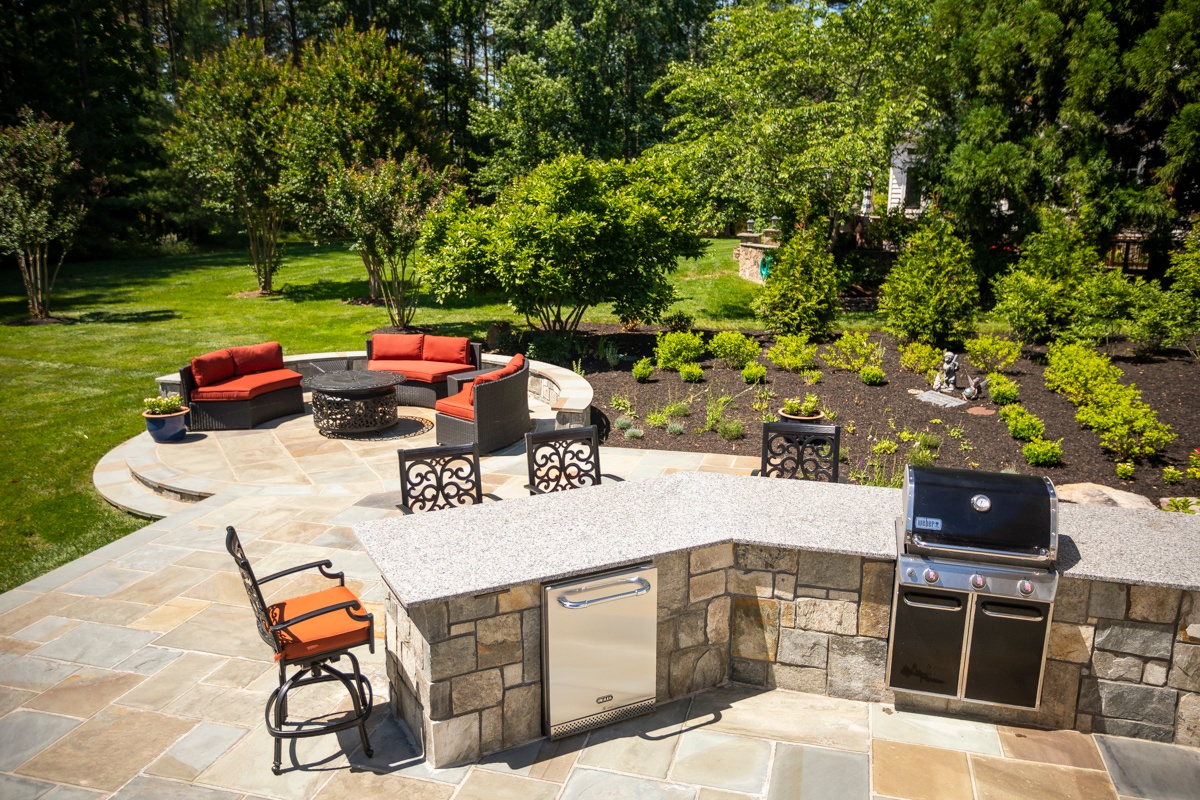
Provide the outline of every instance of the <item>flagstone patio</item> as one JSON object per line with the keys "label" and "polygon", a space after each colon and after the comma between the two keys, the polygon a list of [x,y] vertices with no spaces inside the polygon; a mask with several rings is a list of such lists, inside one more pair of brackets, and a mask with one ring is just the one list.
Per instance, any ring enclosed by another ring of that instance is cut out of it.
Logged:
{"label": "flagstone patio", "polygon": [[[379,620],[384,616],[379,573],[353,536],[352,524],[397,513],[396,447],[430,444],[430,434],[360,441],[324,440],[304,416],[251,431],[195,433],[183,444],[155,446],[143,435],[117,449],[96,468],[97,485],[106,496],[143,515],[165,518],[0,597],[0,798],[172,798],[210,800],[244,798],[452,798],[456,800],[626,798],[680,800],[855,798],[1195,798],[1200,781],[1200,750],[1116,737],[1030,730],[899,711],[889,705],[731,686],[660,707],[655,714],[554,743],[543,740],[466,767],[436,771],[424,763],[404,728],[388,711],[382,640],[363,665],[375,688],[377,708],[370,721],[375,758],[364,757],[354,731],[300,741],[285,752],[285,773],[270,772],[272,740],[264,729],[263,705],[277,678],[270,651],[258,637],[242,585],[223,543],[225,525],[236,526],[259,573],[329,557]],[[601,448],[604,471],[632,480],[685,470],[747,473],[758,465],[756,457]],[[488,490],[503,498],[524,495],[525,457],[518,445],[482,462]],[[341,712],[339,690],[321,686],[292,701],[297,713],[328,714]],[[306,574],[282,582],[266,600],[315,590],[320,578]],[[429,410],[402,408],[401,414],[418,417]]]}

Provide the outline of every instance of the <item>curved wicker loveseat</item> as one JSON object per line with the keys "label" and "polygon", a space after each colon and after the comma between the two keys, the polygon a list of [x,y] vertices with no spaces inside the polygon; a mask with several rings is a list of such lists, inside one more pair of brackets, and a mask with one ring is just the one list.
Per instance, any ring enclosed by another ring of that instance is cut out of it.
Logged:
{"label": "curved wicker loveseat", "polygon": [[467,380],[451,375],[448,380],[449,389],[455,393],[435,403],[436,436],[438,444],[463,444],[478,442],[480,452],[490,452],[520,440],[532,428],[528,397],[529,365],[519,353],[503,368]]}
{"label": "curved wicker loveseat", "polygon": [[468,341],[465,337],[443,337],[419,334],[377,334],[366,342],[367,369],[398,372],[406,376],[405,383],[395,388],[399,405],[433,408],[438,400],[450,394],[447,383],[449,376],[465,373],[477,374],[481,367],[482,345]]}
{"label": "curved wicker loveseat", "polygon": [[227,348],[197,357],[180,370],[181,393],[190,409],[189,429],[196,431],[207,430],[248,429],[275,418],[304,413],[300,373],[284,368],[281,344],[275,341],[256,345]]}

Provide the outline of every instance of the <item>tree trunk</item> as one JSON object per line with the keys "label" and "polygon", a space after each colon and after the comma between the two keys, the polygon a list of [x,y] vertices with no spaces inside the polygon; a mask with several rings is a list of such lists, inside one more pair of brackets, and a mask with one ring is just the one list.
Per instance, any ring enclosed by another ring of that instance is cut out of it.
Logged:
{"label": "tree trunk", "polygon": [[49,264],[49,248],[47,244],[33,244],[17,250],[18,262],[26,292],[29,312],[36,318],[44,319],[49,317],[49,299],[57,269],[51,274]]}

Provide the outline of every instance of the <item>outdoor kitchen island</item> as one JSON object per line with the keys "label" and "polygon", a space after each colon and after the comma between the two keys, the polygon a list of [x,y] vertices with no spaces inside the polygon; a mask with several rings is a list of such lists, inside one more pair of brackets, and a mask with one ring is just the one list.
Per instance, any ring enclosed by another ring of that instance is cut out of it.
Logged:
{"label": "outdoor kitchen island", "polygon": [[358,524],[355,532],[388,585],[386,640],[391,702],[437,768],[461,763],[543,737],[542,583],[647,561],[657,568],[657,701],[662,702],[729,682],[863,700],[894,701],[901,707],[1043,728],[1069,728],[1200,746],[1200,516],[1059,504],[1058,586],[1039,711],[1032,711],[890,691],[885,677],[896,555],[896,519],[902,510],[900,490],[704,473],[681,474]]}

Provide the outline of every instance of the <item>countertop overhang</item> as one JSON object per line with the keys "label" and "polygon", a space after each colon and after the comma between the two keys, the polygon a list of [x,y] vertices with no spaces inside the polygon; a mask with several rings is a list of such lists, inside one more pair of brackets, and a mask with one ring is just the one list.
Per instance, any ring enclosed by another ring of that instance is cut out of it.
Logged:
{"label": "countertop overhang", "polygon": [[[399,601],[408,606],[507,589],[518,585],[555,580],[689,549],[728,542],[892,560],[895,556],[895,521],[901,510],[901,492],[895,489],[691,472],[519,499],[384,519],[356,525],[354,531]],[[1200,591],[1200,515],[1059,504],[1059,569],[1065,577]]]}

